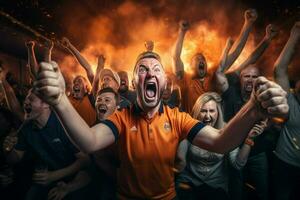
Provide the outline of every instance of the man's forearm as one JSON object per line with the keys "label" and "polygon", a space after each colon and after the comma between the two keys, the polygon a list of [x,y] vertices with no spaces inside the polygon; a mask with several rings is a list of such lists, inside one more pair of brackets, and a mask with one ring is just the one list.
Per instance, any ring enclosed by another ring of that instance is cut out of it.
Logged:
{"label": "man's forearm", "polygon": [[96,138],[94,133],[84,120],[81,117],[74,108],[70,102],[65,94],[60,98],[62,98],[60,103],[59,104],[55,106],[55,110],[59,117],[67,133],[70,137],[72,142],[74,141],[76,146],[77,146],[85,153],[89,153],[91,148],[94,146]]}
{"label": "man's forearm", "polygon": [[249,132],[252,128],[256,122],[260,120],[257,110],[256,106],[250,99],[240,110],[227,124],[223,129],[221,132],[221,136],[219,139],[220,144],[226,148],[228,150],[230,150],[241,144],[248,135]]}
{"label": "man's forearm", "polygon": [[237,147],[243,142],[252,128],[256,122],[260,120],[260,116],[258,110],[253,102],[251,100],[246,103],[234,117],[229,122],[222,130],[218,130],[210,126],[206,126],[202,129],[200,131],[193,140],[193,144],[200,147],[216,153],[225,154]]}
{"label": "man's forearm", "polygon": [[185,72],[184,71],[184,67],[181,59],[181,55],[183,44],[184,39],[186,32],[180,30],[178,36],[177,40],[176,41],[174,50],[172,54],[175,71],[176,75],[179,73]]}
{"label": "man's forearm", "polygon": [[92,72],[92,68],[91,66],[88,62],[75,47],[71,44],[70,45],[68,49],[70,50],[70,51],[75,57],[80,64],[86,71],[88,78],[91,84],[93,83],[94,75],[93,70]]}
{"label": "man's forearm", "polygon": [[38,63],[35,56],[34,48],[32,47],[28,47],[27,49],[28,55],[28,59],[29,71],[32,78],[36,77],[36,75],[37,71],[36,71],[38,68]]}
{"label": "man's forearm", "polygon": [[295,47],[299,40],[299,37],[290,37],[284,48],[275,63],[275,75],[287,74],[288,66],[290,62],[295,51]]}
{"label": "man's forearm", "polygon": [[245,68],[251,64],[255,64],[257,61],[262,55],[268,47],[270,45],[271,41],[271,40],[264,37],[262,41],[259,43],[255,49],[250,55],[235,71],[238,72],[242,71]]}
{"label": "man's forearm", "polygon": [[71,181],[68,184],[67,182],[68,192],[70,193],[79,189],[82,188],[90,183],[91,179],[89,175],[86,171],[79,171],[75,178]]}
{"label": "man's forearm", "polygon": [[62,169],[57,170],[52,172],[53,174],[54,181],[60,180],[77,172],[87,165],[89,162],[88,156],[87,158],[80,158],[75,161],[75,162],[68,166]]}
{"label": "man's forearm", "polygon": [[226,66],[227,68],[231,66],[233,64],[240,54],[245,46],[246,43],[253,26],[253,23],[249,23],[245,22],[241,31],[240,34],[235,42],[234,41],[233,47],[232,47],[227,59]]}

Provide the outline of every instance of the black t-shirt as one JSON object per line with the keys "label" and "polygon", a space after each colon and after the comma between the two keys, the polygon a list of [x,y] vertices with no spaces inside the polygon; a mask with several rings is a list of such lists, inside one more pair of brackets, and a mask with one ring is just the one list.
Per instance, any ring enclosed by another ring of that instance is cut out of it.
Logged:
{"label": "black t-shirt", "polygon": [[233,118],[237,112],[240,110],[245,103],[242,98],[241,95],[240,87],[236,84],[229,84],[229,88],[222,94],[222,105],[224,113],[224,119],[227,123],[231,118]]}
{"label": "black t-shirt", "polygon": [[61,169],[66,167],[73,163],[76,159],[75,154],[80,151],[71,143],[64,130],[59,120],[54,112],[51,112],[48,120],[46,125],[41,129],[37,128],[32,122],[29,122],[22,127],[19,133],[18,138],[18,142],[15,147],[16,150],[25,151],[29,151],[33,154],[36,159],[36,163],[42,163],[47,164],[49,171]]}

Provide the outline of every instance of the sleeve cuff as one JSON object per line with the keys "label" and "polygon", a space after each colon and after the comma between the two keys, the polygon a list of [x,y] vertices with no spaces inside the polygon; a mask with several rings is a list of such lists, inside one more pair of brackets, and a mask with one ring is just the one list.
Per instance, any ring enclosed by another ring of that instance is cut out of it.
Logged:
{"label": "sleeve cuff", "polygon": [[115,124],[110,120],[105,120],[100,123],[102,123],[108,126],[112,131],[114,135],[115,139],[116,142],[119,136],[119,132]]}
{"label": "sleeve cuff", "polygon": [[191,129],[188,134],[187,137],[188,140],[191,144],[192,142],[193,141],[195,137],[202,128],[206,126],[202,123],[201,122],[197,122]]}

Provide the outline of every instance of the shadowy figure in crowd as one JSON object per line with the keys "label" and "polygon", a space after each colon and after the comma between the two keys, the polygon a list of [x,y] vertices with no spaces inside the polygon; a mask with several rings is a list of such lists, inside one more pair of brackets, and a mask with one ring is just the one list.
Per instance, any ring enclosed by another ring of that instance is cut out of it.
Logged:
{"label": "shadowy figure in crowd", "polygon": [[294,25],[290,33],[290,36],[287,42],[275,64],[275,72],[274,73],[276,82],[289,94],[287,98],[290,111],[282,128],[275,151],[275,155],[274,186],[275,184],[274,193],[274,198],[277,200],[299,199],[300,195],[299,189],[300,183],[300,133],[299,135],[300,125],[299,121],[300,117],[300,80],[299,76],[297,77],[295,87],[292,93],[288,73],[288,66],[290,63],[300,38],[300,20],[294,24]]}

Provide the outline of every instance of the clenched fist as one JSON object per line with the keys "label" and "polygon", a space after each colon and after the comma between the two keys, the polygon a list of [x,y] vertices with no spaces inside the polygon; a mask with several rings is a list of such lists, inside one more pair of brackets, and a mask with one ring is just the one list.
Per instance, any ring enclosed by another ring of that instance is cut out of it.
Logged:
{"label": "clenched fist", "polygon": [[274,38],[278,33],[278,31],[277,27],[273,26],[275,25],[269,24],[266,28],[266,36],[265,34],[266,39],[270,40]]}
{"label": "clenched fist", "polygon": [[185,20],[181,20],[179,24],[180,26],[180,30],[184,32],[186,32],[190,27],[190,23],[189,22]]}
{"label": "clenched fist", "polygon": [[257,11],[254,9],[249,9],[245,11],[244,15],[245,21],[249,23],[253,23],[255,20],[256,22],[256,20],[258,16]]}
{"label": "clenched fist", "polygon": [[61,41],[62,45],[66,47],[67,48],[69,48],[71,44],[68,38],[64,37],[63,37]]}
{"label": "clenched fist", "polygon": [[40,63],[40,69],[37,75],[37,79],[34,82],[34,90],[38,96],[44,100],[46,102],[51,105],[57,105],[60,101],[62,96],[65,95],[65,81],[60,71],[59,67],[57,63],[53,61],[49,62],[44,62]]}
{"label": "clenched fist", "polygon": [[25,46],[28,48],[33,48],[35,46],[35,42],[33,41],[27,41],[26,43],[25,41]]}
{"label": "clenched fist", "polygon": [[153,51],[154,47],[154,42],[150,40],[148,42],[147,40],[144,44],[147,51]]}
{"label": "clenched fist", "polygon": [[286,99],[287,94],[279,85],[274,82],[268,80],[264,77],[259,77],[255,82],[254,87],[255,89],[252,94],[250,101],[254,101],[257,106],[257,110],[261,117],[265,118],[270,117],[286,117],[288,113],[289,109],[289,107],[287,103],[287,97]]}

